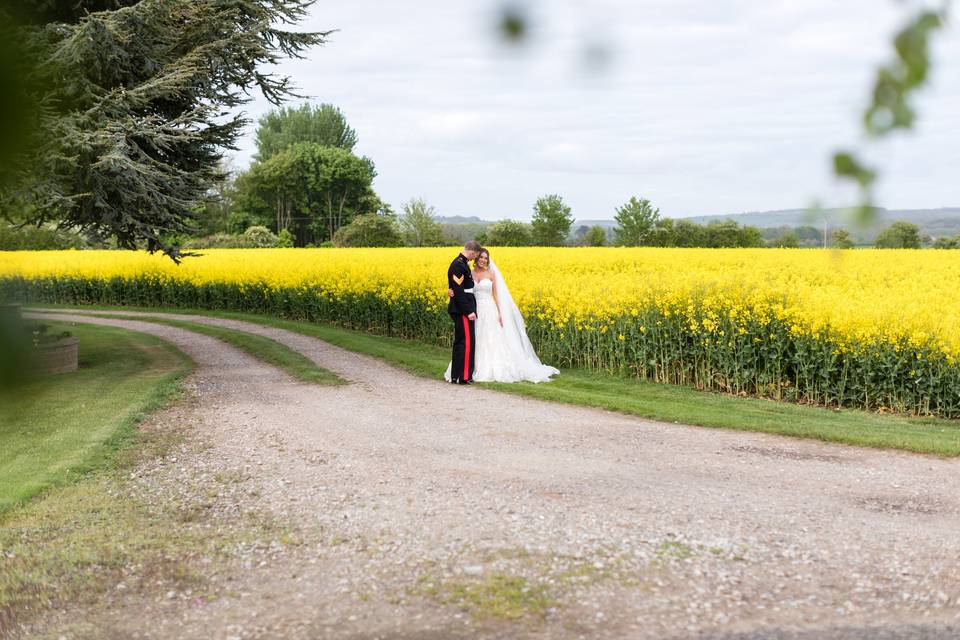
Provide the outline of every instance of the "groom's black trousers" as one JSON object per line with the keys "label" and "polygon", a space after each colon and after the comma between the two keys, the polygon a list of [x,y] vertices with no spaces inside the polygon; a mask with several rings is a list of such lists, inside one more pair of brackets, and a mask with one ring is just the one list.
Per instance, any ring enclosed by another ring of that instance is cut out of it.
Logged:
{"label": "groom's black trousers", "polygon": [[451,313],[455,331],[452,355],[451,378],[452,382],[464,382],[472,380],[475,363],[476,342],[475,337],[475,321],[469,320],[467,316],[457,313]]}

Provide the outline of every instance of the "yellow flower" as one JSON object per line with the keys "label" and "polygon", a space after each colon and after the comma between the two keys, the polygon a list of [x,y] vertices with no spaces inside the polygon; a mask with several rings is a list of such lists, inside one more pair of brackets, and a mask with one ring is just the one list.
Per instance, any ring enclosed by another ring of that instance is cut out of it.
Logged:
{"label": "yellow flower", "polygon": [[[960,279],[960,252],[869,250],[844,253],[841,262],[830,252],[751,249],[555,248],[493,248],[493,253],[524,316],[556,340],[581,326],[585,332],[642,315],[658,332],[685,331],[695,334],[756,336],[767,342],[782,340],[784,332],[837,345],[891,345],[894,350],[938,352],[938,363],[960,358],[960,300],[954,291]],[[50,251],[0,252],[0,280],[17,279],[98,283],[134,281],[175,294],[178,288],[227,286],[296,303],[343,305],[344,312],[371,302],[408,316],[420,312],[442,313],[446,302],[446,268],[457,253],[457,248],[204,250],[202,256],[186,258],[179,267],[161,255],[127,251]],[[546,273],[543,264],[554,265],[556,272]]]}

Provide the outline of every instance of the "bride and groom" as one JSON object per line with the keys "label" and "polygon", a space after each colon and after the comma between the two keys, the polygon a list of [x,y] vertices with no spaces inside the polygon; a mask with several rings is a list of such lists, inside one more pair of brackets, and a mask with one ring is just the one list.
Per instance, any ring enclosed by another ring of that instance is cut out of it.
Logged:
{"label": "bride and groom", "polygon": [[[541,363],[530,342],[522,315],[513,300],[506,283],[487,250],[475,241],[469,241],[448,269],[448,294],[450,298],[448,309],[454,324],[454,336],[452,360],[445,374],[446,381],[461,384],[471,384],[475,380],[479,382],[514,382],[523,381],[542,382],[559,373],[557,369]],[[472,270],[470,264],[471,259],[474,263]]]}

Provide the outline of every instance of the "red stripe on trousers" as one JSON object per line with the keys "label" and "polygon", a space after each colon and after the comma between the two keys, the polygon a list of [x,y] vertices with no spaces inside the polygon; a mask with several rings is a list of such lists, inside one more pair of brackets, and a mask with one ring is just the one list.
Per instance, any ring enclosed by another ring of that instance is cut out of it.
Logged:
{"label": "red stripe on trousers", "polygon": [[467,316],[462,316],[464,326],[465,340],[465,346],[464,365],[463,380],[465,381],[469,380],[469,367],[471,343],[469,328],[469,322]]}

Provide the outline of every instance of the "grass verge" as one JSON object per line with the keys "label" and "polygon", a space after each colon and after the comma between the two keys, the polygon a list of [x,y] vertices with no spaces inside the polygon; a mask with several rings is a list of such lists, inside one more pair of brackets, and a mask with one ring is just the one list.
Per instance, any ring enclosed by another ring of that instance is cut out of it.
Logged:
{"label": "grass verge", "polygon": [[[690,388],[657,384],[624,377],[575,369],[565,371],[551,383],[487,384],[483,387],[538,399],[609,410],[661,421],[708,427],[767,433],[867,447],[895,449],[953,457],[960,456],[960,423],[943,419],[872,413],[845,409],[831,409],[697,391]],[[226,318],[276,327],[318,338],[345,349],[382,359],[411,373],[424,377],[439,378],[449,359],[448,350],[414,341],[374,335],[325,324],[294,321],[248,313],[169,309],[162,312]],[[129,310],[157,312],[157,308],[112,307],[61,307],[83,310]]]}
{"label": "grass verge", "polygon": [[[131,600],[187,599],[198,605],[221,597],[225,584],[210,578],[239,554],[247,554],[263,540],[280,540],[284,530],[269,516],[260,512],[233,509],[236,498],[226,479],[186,476],[173,465],[153,462],[173,453],[181,456],[188,425],[176,423],[149,424],[137,432],[136,445],[122,448],[109,464],[77,482],[49,491],[26,504],[15,506],[0,516],[0,638],[20,632],[33,637],[38,618],[42,613],[96,605],[108,594],[110,608]],[[71,619],[67,618],[58,632],[70,634]]]}
{"label": "grass verge", "polygon": [[37,631],[30,626],[41,612],[95,603],[107,593],[120,602],[125,596],[188,599],[200,603],[219,597],[222,587],[208,579],[216,560],[228,560],[255,547],[261,539],[279,538],[283,532],[271,517],[256,511],[233,509],[236,491],[228,479],[186,476],[173,465],[152,463],[183,446],[189,425],[173,420],[155,424],[142,418],[169,402],[181,391],[179,380],[194,366],[187,356],[168,343],[147,334],[96,325],[50,322],[53,331],[68,330],[80,339],[80,371],[27,382],[1,399],[0,456],[0,637]]}
{"label": "grass verge", "polygon": [[135,425],[146,415],[168,401],[179,389],[178,381],[193,367],[191,361],[172,345],[152,336],[108,327],[54,323],[49,323],[53,332],[68,330],[80,340],[80,366],[77,372],[41,378],[23,384],[0,397],[0,449],[5,453],[0,460],[0,514],[50,487],[68,483],[93,470],[108,464],[124,442],[136,433]]}
{"label": "grass verge", "polygon": [[199,323],[148,316],[103,315],[91,314],[98,317],[144,321],[176,327],[213,337],[231,345],[266,363],[273,365],[299,380],[310,383],[324,385],[339,385],[348,383],[332,372],[318,366],[309,358],[270,338],[242,331]]}

